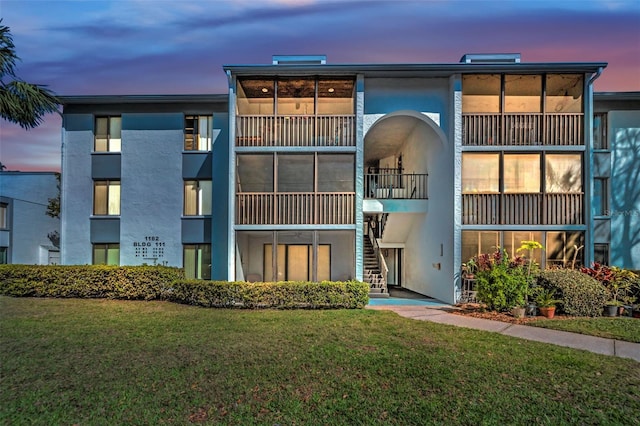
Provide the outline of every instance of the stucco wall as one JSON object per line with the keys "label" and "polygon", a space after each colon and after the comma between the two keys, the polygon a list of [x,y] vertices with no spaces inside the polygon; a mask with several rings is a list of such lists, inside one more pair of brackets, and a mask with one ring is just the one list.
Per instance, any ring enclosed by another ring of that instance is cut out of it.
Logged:
{"label": "stucco wall", "polygon": [[612,154],[611,179],[610,186],[611,200],[610,205],[611,235],[610,256],[611,264],[621,267],[635,269],[640,269],[640,111],[610,111],[608,115],[608,133]]}
{"label": "stucco wall", "polygon": [[2,245],[8,244],[9,250],[8,262],[16,264],[47,264],[46,254],[48,249],[56,250],[47,235],[55,231],[60,232],[60,220],[46,216],[48,198],[56,198],[58,191],[55,173],[20,172],[2,172],[0,176],[0,197],[3,203],[8,203],[8,223],[7,231],[3,231],[3,237]]}

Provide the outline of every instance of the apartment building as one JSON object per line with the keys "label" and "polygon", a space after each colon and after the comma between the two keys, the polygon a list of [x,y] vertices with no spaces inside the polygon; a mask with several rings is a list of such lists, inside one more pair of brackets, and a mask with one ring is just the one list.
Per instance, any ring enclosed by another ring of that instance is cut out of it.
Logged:
{"label": "apartment building", "polygon": [[[531,253],[542,266],[592,262],[607,253],[613,263],[629,246],[613,244],[618,217],[609,219],[610,233],[603,231],[605,218],[595,210],[607,157],[614,163],[614,155],[599,151],[592,130],[603,118],[594,115],[593,83],[605,67],[606,63],[523,63],[518,55],[465,55],[458,64],[329,64],[324,56],[274,56],[272,64],[224,66],[229,82],[229,94],[186,96],[97,96],[64,98],[62,263],[164,264],[183,267],[191,277],[249,281],[362,279],[371,283],[372,294],[385,295],[387,285],[397,285],[450,303],[460,298],[460,265],[472,255],[502,246],[513,254],[523,240],[536,240],[546,248]],[[607,196],[622,178],[611,172]],[[608,126],[623,119],[612,110]],[[638,115],[623,115],[632,129]],[[638,232],[638,222],[628,224]]]}
{"label": "apartment building", "polygon": [[58,197],[58,178],[55,172],[34,172],[0,171],[0,264],[55,264],[60,263],[60,220],[47,215],[47,208],[50,200]]}

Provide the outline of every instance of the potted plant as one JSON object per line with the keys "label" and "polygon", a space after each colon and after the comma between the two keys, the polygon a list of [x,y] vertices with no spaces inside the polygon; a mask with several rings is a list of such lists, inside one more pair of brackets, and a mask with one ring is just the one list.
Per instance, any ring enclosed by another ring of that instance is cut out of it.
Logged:
{"label": "potted plant", "polygon": [[513,317],[517,318],[521,318],[525,317],[526,313],[526,310],[524,306],[515,306],[511,309],[511,313]]}
{"label": "potted plant", "polygon": [[475,279],[475,274],[477,271],[477,264],[475,259],[471,257],[467,262],[462,264],[462,268],[465,280],[466,279],[472,280]]}
{"label": "potted plant", "polygon": [[623,300],[626,299],[627,292],[630,288],[630,284],[623,274],[619,274],[605,284],[611,296],[610,300],[606,302],[604,312],[605,312],[605,316],[612,317],[618,316],[620,312],[620,308],[624,305]]}
{"label": "potted plant", "polygon": [[536,294],[535,301],[541,314],[542,315],[547,318],[553,318],[555,314],[556,304],[561,302],[559,301],[561,300],[555,299],[555,290],[549,289],[540,288]]}

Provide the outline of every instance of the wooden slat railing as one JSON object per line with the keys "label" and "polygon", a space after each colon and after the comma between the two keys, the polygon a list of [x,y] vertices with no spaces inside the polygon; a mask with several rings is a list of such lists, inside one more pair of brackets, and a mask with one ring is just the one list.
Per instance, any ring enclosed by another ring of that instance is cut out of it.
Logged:
{"label": "wooden slat railing", "polygon": [[309,224],[355,224],[355,193],[351,192],[331,193],[333,192],[319,193],[303,192],[305,193],[236,193],[236,225],[286,225]]}
{"label": "wooden slat railing", "polygon": [[463,146],[521,146],[538,145],[561,146],[576,146],[584,144],[584,113],[565,113],[543,114],[538,113],[516,114],[512,113],[504,114],[489,113],[485,114],[473,114],[463,113],[462,117],[463,131]]}
{"label": "wooden slat railing", "polygon": [[309,116],[308,115],[290,116],[244,115],[236,117],[236,146],[245,147],[257,147],[280,146],[286,147],[309,146],[355,146],[355,115],[345,115]]}
{"label": "wooden slat railing", "polygon": [[474,225],[500,224],[505,225],[571,225],[584,224],[583,205],[584,197],[583,193],[520,193],[516,194],[463,194],[462,216],[463,224]]}

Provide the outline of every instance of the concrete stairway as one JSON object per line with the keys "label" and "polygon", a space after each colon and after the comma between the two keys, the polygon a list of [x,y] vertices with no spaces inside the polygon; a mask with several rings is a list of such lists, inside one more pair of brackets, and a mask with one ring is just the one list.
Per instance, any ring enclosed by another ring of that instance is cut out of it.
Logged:
{"label": "concrete stairway", "polygon": [[370,288],[369,293],[369,298],[385,298],[389,297],[387,286],[384,278],[381,273],[379,264],[372,244],[368,236],[364,235],[364,282],[368,283]]}

